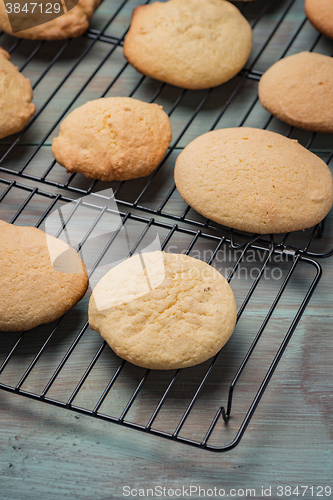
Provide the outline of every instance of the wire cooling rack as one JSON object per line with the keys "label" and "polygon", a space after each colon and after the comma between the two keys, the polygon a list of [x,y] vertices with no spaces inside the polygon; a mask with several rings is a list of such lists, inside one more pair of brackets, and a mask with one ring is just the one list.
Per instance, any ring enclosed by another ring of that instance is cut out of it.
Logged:
{"label": "wire cooling rack", "polygon": [[[329,55],[333,53],[333,43],[318,34],[305,18],[302,0],[259,0],[249,3],[235,2],[251,23],[254,33],[254,48],[246,68],[231,81],[217,88],[201,91],[182,90],[139,75],[123,58],[122,44],[129,25],[132,9],[142,2],[127,0],[120,2],[105,0],[96,12],[86,35],[78,39],[56,42],[17,40],[4,34],[0,36],[0,45],[11,53],[12,60],[32,82],[37,113],[21,133],[0,141],[0,218],[14,224],[43,226],[52,212],[59,206],[92,194],[95,201],[77,201],[77,215],[83,206],[95,213],[80,246],[90,264],[90,280],[94,281],[115,256],[120,259],[144,249],[158,233],[163,249],[170,252],[184,252],[206,261],[227,277],[236,295],[238,308],[238,323],[233,337],[214,359],[196,367],[174,372],[147,371],[120,360],[87,325],[87,307],[90,291],[79,304],[56,323],[17,335],[2,334],[0,358],[0,387],[9,391],[141,430],[215,451],[227,450],[238,444],[321,276],[321,267],[311,257],[325,257],[333,254],[333,241],[330,237],[331,217],[311,230],[284,235],[261,237],[236,232],[205,220],[186,205],[178,194],[173,182],[173,166],[178,153],[196,136],[213,129],[245,125],[269,129],[297,139],[331,165],[333,154],[332,138],[327,134],[314,134],[289,127],[269,115],[259,104],[256,87],[262,73],[280,58],[305,49]],[[59,129],[60,122],[71,110],[89,100],[104,96],[129,96],[163,105],[172,123],[173,141],[162,163],[151,176],[133,181],[105,183],[90,181],[80,174],[69,175],[53,159],[50,146]],[[110,233],[104,220],[112,212],[100,192],[108,188],[113,188],[123,222]],[[105,234],[102,240],[91,237],[101,226]]]}
{"label": "wire cooling rack", "polygon": [[[173,170],[175,160],[181,149],[197,136],[212,129],[239,126],[243,125],[269,129],[297,139],[303,145],[323,158],[328,164],[332,164],[333,152],[332,135],[306,132],[287,126],[267,113],[259,104],[257,90],[258,81],[265,70],[280,58],[304,50],[316,51],[328,55],[333,54],[333,43],[318,33],[305,18],[303,0],[258,0],[248,3],[236,2],[253,27],[254,47],[246,68],[229,82],[217,88],[200,91],[184,90],[170,86],[140,75],[124,59],[122,45],[129,26],[132,10],[142,0],[105,0],[94,16],[91,26],[85,37],[61,42],[46,42],[18,40],[3,34],[0,39],[0,44],[11,53],[12,60],[32,82],[37,112],[25,129],[14,138],[7,138],[0,142],[0,172],[43,183],[47,186],[61,187],[79,195],[105,189],[106,183],[98,181],[89,181],[81,174],[68,175],[54,160],[50,148],[53,138],[58,135],[59,125],[62,120],[71,110],[89,100],[107,96],[131,96],[146,101],[161,104],[170,117],[174,136],[171,146],[158,169],[149,177],[132,181],[110,183],[118,200],[130,207],[142,210],[153,215],[162,215],[179,222],[189,222],[206,228],[211,223],[192,211],[180,197],[174,185]],[[328,235],[323,240],[313,239],[307,253],[312,256],[327,256],[333,254],[333,243]],[[309,233],[302,232],[288,236],[289,245],[303,249],[307,244]],[[330,217],[327,224],[331,226]]]}
{"label": "wire cooling rack", "polygon": [[[320,265],[300,252],[287,251],[271,237],[269,245],[263,246],[256,237],[237,244],[232,240],[219,236],[130,213],[116,212],[107,206],[101,195],[91,195],[88,199],[84,198],[71,203],[64,225],[54,228],[54,235],[60,236],[64,226],[77,228],[85,222],[79,245],[89,272],[90,282],[98,281],[100,272],[104,273],[107,266],[147,248],[158,235],[162,250],[199,257],[215,267],[230,280],[238,303],[238,324],[237,331],[221,352],[211,360],[196,367],[183,370],[157,372],[136,367],[120,359],[106,347],[99,335],[89,329],[87,318],[89,292],[81,303],[54,324],[16,335],[2,334],[2,362],[0,366],[0,388],[96,417],[215,451],[223,451],[233,448],[240,440],[321,276]],[[35,227],[43,227],[50,214],[70,198],[57,194],[47,193],[8,181],[0,201],[11,195],[16,200],[21,196],[23,201],[10,222],[19,223],[36,206],[43,212]],[[253,309],[260,296],[260,291],[265,293],[265,307],[252,318]],[[287,309],[291,317],[284,319]],[[232,397],[236,389],[238,398]],[[230,443],[223,442],[232,436]],[[227,406],[220,406],[224,399]],[[221,428],[221,422],[229,423]]]}

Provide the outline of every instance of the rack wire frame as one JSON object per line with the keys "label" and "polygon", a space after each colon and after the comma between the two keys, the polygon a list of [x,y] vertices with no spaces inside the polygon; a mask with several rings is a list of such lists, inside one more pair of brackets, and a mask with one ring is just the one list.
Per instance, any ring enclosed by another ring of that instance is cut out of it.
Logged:
{"label": "rack wire frame", "polygon": [[[75,184],[80,174],[71,174],[65,183],[52,180],[52,173],[57,163],[53,159],[44,172],[37,175],[29,170],[30,166],[56,128],[66,115],[70,111],[82,94],[98,73],[111,58],[117,48],[121,47],[129,27],[124,30],[121,36],[108,33],[108,28],[117,18],[130,0],[123,0],[112,15],[100,30],[90,29],[85,35],[91,41],[41,106],[25,128],[15,138],[0,158],[0,171],[15,176],[54,187],[65,189],[79,196],[87,195],[101,188],[101,181],[92,180],[89,186],[83,186]],[[102,42],[111,45],[110,49],[94,69],[33,150],[18,169],[6,165],[6,160],[17,149],[29,130],[69,79],[92,50],[97,42]],[[140,188],[134,200],[128,201],[125,193],[128,181],[119,182],[113,187],[117,201],[131,208],[137,209],[155,216],[163,216],[178,222],[191,223],[202,228],[217,227],[208,220],[193,218],[190,214],[190,207],[186,206],[182,214],[176,214],[168,211],[167,205],[176,190],[174,183],[159,202],[157,207],[152,207],[143,201],[145,196],[158,180],[160,174],[171,155],[180,149],[180,142],[209,99],[213,89],[208,89],[203,94],[200,101],[176,138],[172,143],[161,163],[155,171]],[[216,117],[206,131],[215,129],[231,105],[240,94],[245,81],[250,80],[259,81],[263,72],[255,69],[256,64],[281,26],[297,0],[286,1],[279,18],[249,65],[239,73],[239,79],[234,85],[226,103],[219,109]],[[66,40],[33,85],[34,91],[70,46],[71,40]],[[304,28],[307,22],[305,16],[297,28],[292,34],[280,57],[284,57],[293,45]],[[129,64],[126,60],[117,73],[99,97],[105,97],[108,93],[119,81]],[[25,70],[38,54],[46,42],[42,41],[37,43],[35,47],[20,68],[21,71]],[[264,4],[256,17],[252,22],[252,29],[256,26],[274,4],[276,0],[270,0]],[[171,117],[185,98],[188,91],[184,89],[179,94],[167,114]],[[243,126],[258,102],[258,94],[249,104],[238,126]],[[323,252],[314,252],[306,245],[308,255],[312,257],[330,257],[333,253],[333,244],[330,250]],[[132,97],[144,84],[148,78],[141,76],[127,96]],[[154,103],[168,85],[161,83],[149,101]],[[247,3],[236,3],[245,16],[252,6]],[[312,132],[305,145],[309,150],[318,134]],[[18,39],[9,50],[12,55],[24,41]],[[318,45],[322,37],[319,33],[309,50],[313,51]],[[333,146],[327,153],[326,161],[329,165],[333,157]],[[274,118],[270,115],[262,128],[267,129]],[[291,137],[295,127],[289,127],[286,132],[286,137]],[[322,234],[324,225],[320,225],[318,235]],[[301,248],[302,243],[300,242],[293,247]],[[228,228],[222,228],[228,232]]]}
{"label": "rack wire frame", "polygon": [[[154,423],[170,392],[175,385],[181,371],[177,370],[146,425],[142,425],[125,419],[148,378],[149,369],[137,386],[118,419],[99,410],[127,362],[121,363],[103,392],[93,410],[77,406],[74,401],[106,346],[105,341],[91,360],[75,389],[65,403],[48,396],[48,392],[79,343],[88,325],[82,327],[61,362],[41,393],[28,392],[23,386],[52,338],[60,327],[62,318],[55,326],[18,383],[14,385],[0,383],[2,389],[74,411],[212,451],[226,451],[236,446],[240,441],[321,277],[321,266],[311,257],[327,257],[333,254],[333,249],[323,253],[313,252],[309,249],[315,238],[322,235],[324,228],[323,222],[312,229],[305,244],[298,246],[288,246],[289,233],[285,235],[278,241],[271,235],[268,240],[257,235],[247,235],[245,243],[243,233],[216,226],[208,220],[198,220],[190,216],[190,207],[186,207],[181,216],[170,212],[165,208],[176,190],[173,185],[157,208],[153,208],[142,202],[144,196],[151,187],[171,155],[180,148],[180,142],[209,99],[213,89],[208,89],[184,126],[173,142],[161,164],[147,181],[134,201],[128,201],[123,194],[127,182],[118,183],[115,189],[115,201],[132,212],[122,211],[123,224],[130,220],[145,224],[146,228],[130,253],[134,253],[148,229],[153,226],[162,227],[169,232],[163,243],[163,249],[175,233],[190,235],[193,239],[185,251],[189,254],[199,237],[216,243],[216,254],[223,244],[228,244],[231,248],[240,250],[241,254],[228,278],[230,282],[247,251],[253,248],[263,251],[266,255],[260,270],[238,312],[238,319],[242,315],[263,275],[270,258],[275,254],[291,255],[293,261],[265,319],[230,384],[226,405],[219,406],[203,440],[197,441],[183,437],[180,432],[193,409],[203,388],[209,379],[219,355],[213,359],[177,426],[174,432],[170,433],[154,428]],[[30,166],[52,133],[117,48],[122,46],[128,26],[120,37],[107,31],[129,0],[123,0],[101,29],[89,29],[85,35],[91,42],[48,97],[26,127],[9,145],[0,160],[0,171],[4,174],[0,179],[0,185],[5,186],[0,198],[0,203],[5,204],[8,196],[16,189],[29,194],[9,222],[14,223],[28,208],[37,195],[50,200],[50,204],[36,224],[40,226],[59,201],[68,202],[73,201],[69,195],[62,194],[64,190],[74,196],[85,196],[96,192],[100,187],[99,181],[94,181],[87,187],[78,187],[75,183],[78,174],[72,174],[66,182],[58,182],[51,179],[51,174],[57,163],[53,160],[43,173],[37,175],[29,171]],[[227,424],[231,415],[234,390],[241,375],[256,347],[290,280],[301,262],[315,269],[315,276],[304,293],[303,300],[288,329],[233,440],[220,446],[210,445],[209,440],[221,417]],[[77,92],[18,170],[6,165],[6,160],[18,147],[30,129],[98,41],[108,44],[111,48]],[[229,98],[208,130],[213,130],[242,90],[242,86],[246,80],[258,81],[263,73],[253,68],[297,0],[287,0],[278,20],[264,42],[251,65],[242,70]],[[71,40],[66,40],[34,83],[34,89],[39,85],[71,44]],[[14,356],[24,337],[25,331],[7,354],[0,368],[0,375]],[[22,72],[35,58],[47,42],[37,42],[32,51],[20,68]],[[100,96],[104,97],[120,79],[129,65],[126,61]],[[305,17],[289,40],[281,56],[284,57],[306,24]],[[276,0],[268,0],[252,23],[253,29]],[[173,114],[189,91],[182,90],[168,112],[169,116]],[[256,95],[238,125],[243,126],[259,100]],[[133,96],[145,82],[146,78],[142,75],[128,95]],[[155,102],[167,86],[162,82],[149,102]],[[12,55],[24,41],[16,40],[9,51]],[[249,3],[236,4],[245,13],[252,8]],[[313,133],[305,146],[310,149],[317,135]],[[318,34],[310,50],[314,50],[322,37]],[[333,149],[327,153],[327,165],[332,161]],[[269,116],[263,128],[268,128],[273,118]],[[286,134],[290,138],[294,130],[291,126]],[[99,208],[103,212],[103,200],[96,198],[101,204]],[[24,180],[34,183],[34,187],[23,183]],[[116,237],[116,232],[109,242],[109,247]],[[102,251],[96,265],[104,257]],[[208,263],[213,264],[214,254]]]}
{"label": "rack wire frame", "polygon": [[[120,212],[122,223],[112,235],[98,257],[89,274],[91,276],[116,238],[121,228],[130,219],[143,223],[143,230],[130,251],[128,257],[134,254],[150,228],[155,226],[169,231],[160,247],[163,251],[175,233],[181,233],[191,236],[191,241],[184,253],[189,254],[199,238],[213,241],[216,246],[208,262],[211,266],[222,244],[227,243],[241,252],[228,277],[228,282],[232,280],[247,251],[252,248],[266,252],[261,267],[238,311],[238,321],[243,313],[262,278],[265,270],[273,254],[284,253],[293,257],[285,277],[269,309],[265,318],[253,340],[230,385],[226,406],[219,406],[208,428],[203,440],[199,442],[181,435],[181,431],[212,371],[218,359],[220,352],[212,359],[193,396],[172,434],[153,427],[155,420],[182,371],[177,369],[145,426],[126,419],[128,413],[144,385],[151,370],[147,370],[129,399],[119,418],[103,413],[100,409],[126,363],[122,361],[100,396],[98,402],[92,410],[75,405],[74,401],[106,346],[104,341],[91,360],[71,395],[65,403],[48,396],[49,391],[77,346],[88,327],[88,320],[80,329],[71,345],[41,393],[29,392],[22,387],[43,354],[48,344],[59,328],[66,315],[60,318],[18,382],[15,386],[0,382],[1,389],[91,416],[194,446],[217,452],[230,450],[239,443],[282,356],[321,277],[322,272],[319,264],[305,255],[303,251],[294,252],[285,248],[271,236],[269,245],[263,246],[259,240],[259,236],[255,236],[250,240],[238,245],[232,240],[210,234],[203,233],[200,229],[186,228],[128,212]],[[304,294],[303,299],[286,333],[283,338],[252,402],[234,438],[230,443],[220,446],[210,445],[209,439],[218,421],[223,418],[227,426],[231,414],[234,390],[241,375],[257,345],[300,261],[315,268],[315,275]],[[6,187],[0,198],[0,202],[4,202],[12,189],[19,189],[27,192],[27,197],[10,222],[14,224],[36,196],[41,196],[50,200],[49,205],[35,226],[39,228],[59,202],[73,202],[72,198],[59,194],[50,194],[39,189],[19,184],[15,181],[1,181]],[[74,206],[59,232],[58,236],[70,221],[79,205],[87,206],[97,211],[95,220],[78,246],[78,251],[82,248],[105,212],[110,210],[96,193],[94,202],[86,202],[84,198],[74,201]],[[15,354],[27,332],[23,332],[7,354],[0,367],[0,376]]]}

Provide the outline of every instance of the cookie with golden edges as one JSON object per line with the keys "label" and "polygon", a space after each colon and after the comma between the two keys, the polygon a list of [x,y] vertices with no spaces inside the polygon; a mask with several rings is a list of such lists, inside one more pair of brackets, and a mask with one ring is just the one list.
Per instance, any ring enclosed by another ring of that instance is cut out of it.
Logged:
{"label": "cookie with golden edges", "polygon": [[17,68],[10,61],[10,55],[0,47],[0,139],[18,132],[22,130],[29,120],[34,114],[36,109],[35,105],[31,102],[33,95],[30,80],[22,75]]}
{"label": "cookie with golden edges", "polygon": [[0,331],[16,331],[29,330],[39,325],[52,322],[69,310],[84,296],[88,286],[88,276],[84,265],[76,251],[64,242],[45,233],[38,228],[15,226],[0,220],[0,287],[1,291],[0,312]]}
{"label": "cookie with golden edges", "polygon": [[89,305],[89,319],[90,327],[100,333],[117,355],[136,365],[148,368],[162,370],[189,367],[205,361],[215,355],[229,339],[234,329],[236,320],[236,306],[234,296],[230,286],[218,271],[203,262],[188,256],[177,254],[169,254],[160,251],[137,255],[128,259],[107,273],[95,287]]}
{"label": "cookie with golden edges", "polygon": [[236,7],[228,1],[220,0],[170,0],[164,3],[156,2],[148,5],[144,5],[134,8],[130,29],[125,39],[124,46],[124,54],[127,59],[140,73],[176,86],[192,89],[203,89],[219,85],[229,80],[243,68],[250,54],[252,47],[252,29],[247,21]]}
{"label": "cookie with golden edges", "polygon": [[333,39],[333,4],[332,0],[305,0],[305,11],[308,18],[315,28],[320,32],[328,37]]}
{"label": "cookie with golden edges", "polygon": [[265,72],[259,83],[259,98],[264,108],[281,120],[293,126],[312,131],[329,133],[333,133],[333,58],[316,53],[302,52],[282,59],[276,63]]}
{"label": "cookie with golden edges", "polygon": [[309,228],[320,222],[331,209],[333,200],[333,185],[332,176],[328,167],[320,158],[303,147],[297,141],[269,131],[243,127],[239,128],[215,130],[200,136],[190,143],[177,158],[175,170],[175,181],[179,193],[190,206],[205,217],[225,226],[248,232],[261,234],[290,232]]}
{"label": "cookie with golden edges", "polygon": [[170,121],[162,107],[156,104],[151,104],[131,98],[121,97],[104,98],[88,102],[70,113],[61,124],[59,136],[53,140],[52,151],[56,160],[70,172],[82,172],[86,177],[107,181],[117,180],[121,181],[149,175],[159,164],[167,151],[172,135]]}

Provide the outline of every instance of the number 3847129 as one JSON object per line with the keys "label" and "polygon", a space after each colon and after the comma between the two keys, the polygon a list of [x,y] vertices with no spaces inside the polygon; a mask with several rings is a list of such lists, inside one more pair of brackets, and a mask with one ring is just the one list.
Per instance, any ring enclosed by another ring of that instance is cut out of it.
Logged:
{"label": "number 3847129", "polygon": [[22,12],[27,13],[25,14],[37,12],[49,14],[57,13],[56,14],[60,13],[61,7],[60,3],[53,3],[55,4],[50,3],[42,4],[44,3],[37,4],[39,3],[25,3],[23,6],[19,3],[6,3],[5,8],[6,6],[6,12],[9,14],[17,13],[18,14]]}

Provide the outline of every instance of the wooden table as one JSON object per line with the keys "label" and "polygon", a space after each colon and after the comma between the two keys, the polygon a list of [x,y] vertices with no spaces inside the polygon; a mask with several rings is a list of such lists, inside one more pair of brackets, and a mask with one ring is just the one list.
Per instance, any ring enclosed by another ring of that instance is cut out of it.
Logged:
{"label": "wooden table", "polygon": [[[77,498],[95,498],[100,499],[122,498],[123,487],[127,485],[135,489],[159,486],[177,488],[190,485],[205,488],[254,488],[259,492],[262,486],[276,492],[277,486],[318,485],[333,487],[332,404],[333,378],[331,356],[332,330],[332,289],[333,263],[328,260],[323,265],[325,276],[318,288],[240,444],[234,449],[224,454],[216,454],[175,443],[103,422],[17,396],[1,392],[0,419],[1,438],[0,471],[1,499],[6,500]],[[254,498],[262,498],[258,492]],[[195,494],[192,498],[203,498]],[[308,493],[304,498],[312,498]]]}

